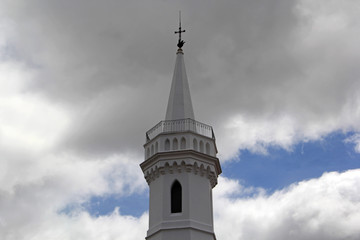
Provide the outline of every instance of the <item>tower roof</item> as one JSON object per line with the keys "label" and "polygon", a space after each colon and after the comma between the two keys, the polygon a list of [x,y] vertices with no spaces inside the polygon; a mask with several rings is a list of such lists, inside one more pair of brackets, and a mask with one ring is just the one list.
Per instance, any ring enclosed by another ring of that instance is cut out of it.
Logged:
{"label": "tower roof", "polygon": [[179,48],[176,55],[176,61],[175,66],[169,98],[168,103],[165,120],[173,120],[190,118],[191,119],[195,119],[193,109],[189,87],[188,81],[186,73],[184,61],[183,52],[181,48]]}

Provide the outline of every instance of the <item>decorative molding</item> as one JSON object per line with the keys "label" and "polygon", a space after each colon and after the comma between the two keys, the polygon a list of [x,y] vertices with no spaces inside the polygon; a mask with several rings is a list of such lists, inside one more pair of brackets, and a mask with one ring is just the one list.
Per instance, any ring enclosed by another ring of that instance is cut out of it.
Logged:
{"label": "decorative molding", "polygon": [[191,173],[195,175],[199,175],[199,176],[208,178],[211,184],[212,188],[217,185],[217,175],[214,164],[209,164],[209,163],[192,158],[184,158],[180,159],[176,159],[162,160],[157,161],[144,171],[144,176],[148,184],[149,184],[156,179],[162,175],[169,174],[179,173],[184,172]]}
{"label": "decorative molding", "polygon": [[194,220],[178,220],[174,221],[165,221],[155,226],[147,231],[147,238],[148,238],[155,234],[160,232],[161,231],[181,229],[191,229],[203,232],[214,236],[215,238],[216,239],[212,225],[208,225]]}

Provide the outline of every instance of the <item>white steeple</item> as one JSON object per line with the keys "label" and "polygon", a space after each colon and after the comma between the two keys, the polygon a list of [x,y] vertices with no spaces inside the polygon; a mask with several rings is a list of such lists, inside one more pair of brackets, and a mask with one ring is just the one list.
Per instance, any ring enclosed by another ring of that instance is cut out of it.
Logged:
{"label": "white steeple", "polygon": [[169,98],[168,103],[165,120],[169,120],[188,119],[186,118],[195,119],[194,115],[191,98],[188,81],[186,73],[183,52],[180,47],[177,53],[175,66]]}
{"label": "white steeple", "polygon": [[212,188],[216,186],[218,176],[221,172],[220,160],[216,157],[217,151],[215,137],[211,126],[195,121],[184,63],[182,47],[184,43],[181,39],[182,30],[179,26],[179,39],[175,67],[165,121],[160,122],[146,132],[145,155],[145,161],[140,165],[150,189],[149,206],[149,228],[147,232],[146,240],[216,240],[213,224]]}

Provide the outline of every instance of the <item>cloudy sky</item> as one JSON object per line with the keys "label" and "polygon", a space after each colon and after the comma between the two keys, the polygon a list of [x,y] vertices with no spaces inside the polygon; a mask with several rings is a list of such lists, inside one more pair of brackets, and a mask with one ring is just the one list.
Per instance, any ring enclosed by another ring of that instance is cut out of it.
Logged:
{"label": "cloudy sky", "polygon": [[185,59],[196,119],[214,127],[223,172],[214,191],[215,232],[219,240],[324,239],[360,239],[360,17],[359,0],[273,0],[179,1],[141,0],[137,1],[93,0],[0,0],[0,239],[9,240],[83,240],[126,240],[145,239],[148,221],[148,189],[139,166],[142,161],[145,132],[164,118],[175,60],[178,20],[178,11],[182,10],[185,46]]}

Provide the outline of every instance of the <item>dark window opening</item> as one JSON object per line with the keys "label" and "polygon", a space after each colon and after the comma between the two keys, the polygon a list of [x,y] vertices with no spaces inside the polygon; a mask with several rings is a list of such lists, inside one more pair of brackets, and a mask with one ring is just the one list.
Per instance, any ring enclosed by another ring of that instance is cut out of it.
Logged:
{"label": "dark window opening", "polygon": [[166,139],[165,144],[165,150],[170,150],[170,140],[168,139]]}
{"label": "dark window opening", "polygon": [[171,213],[177,213],[182,212],[182,188],[180,183],[176,180],[173,184],[171,188]]}

